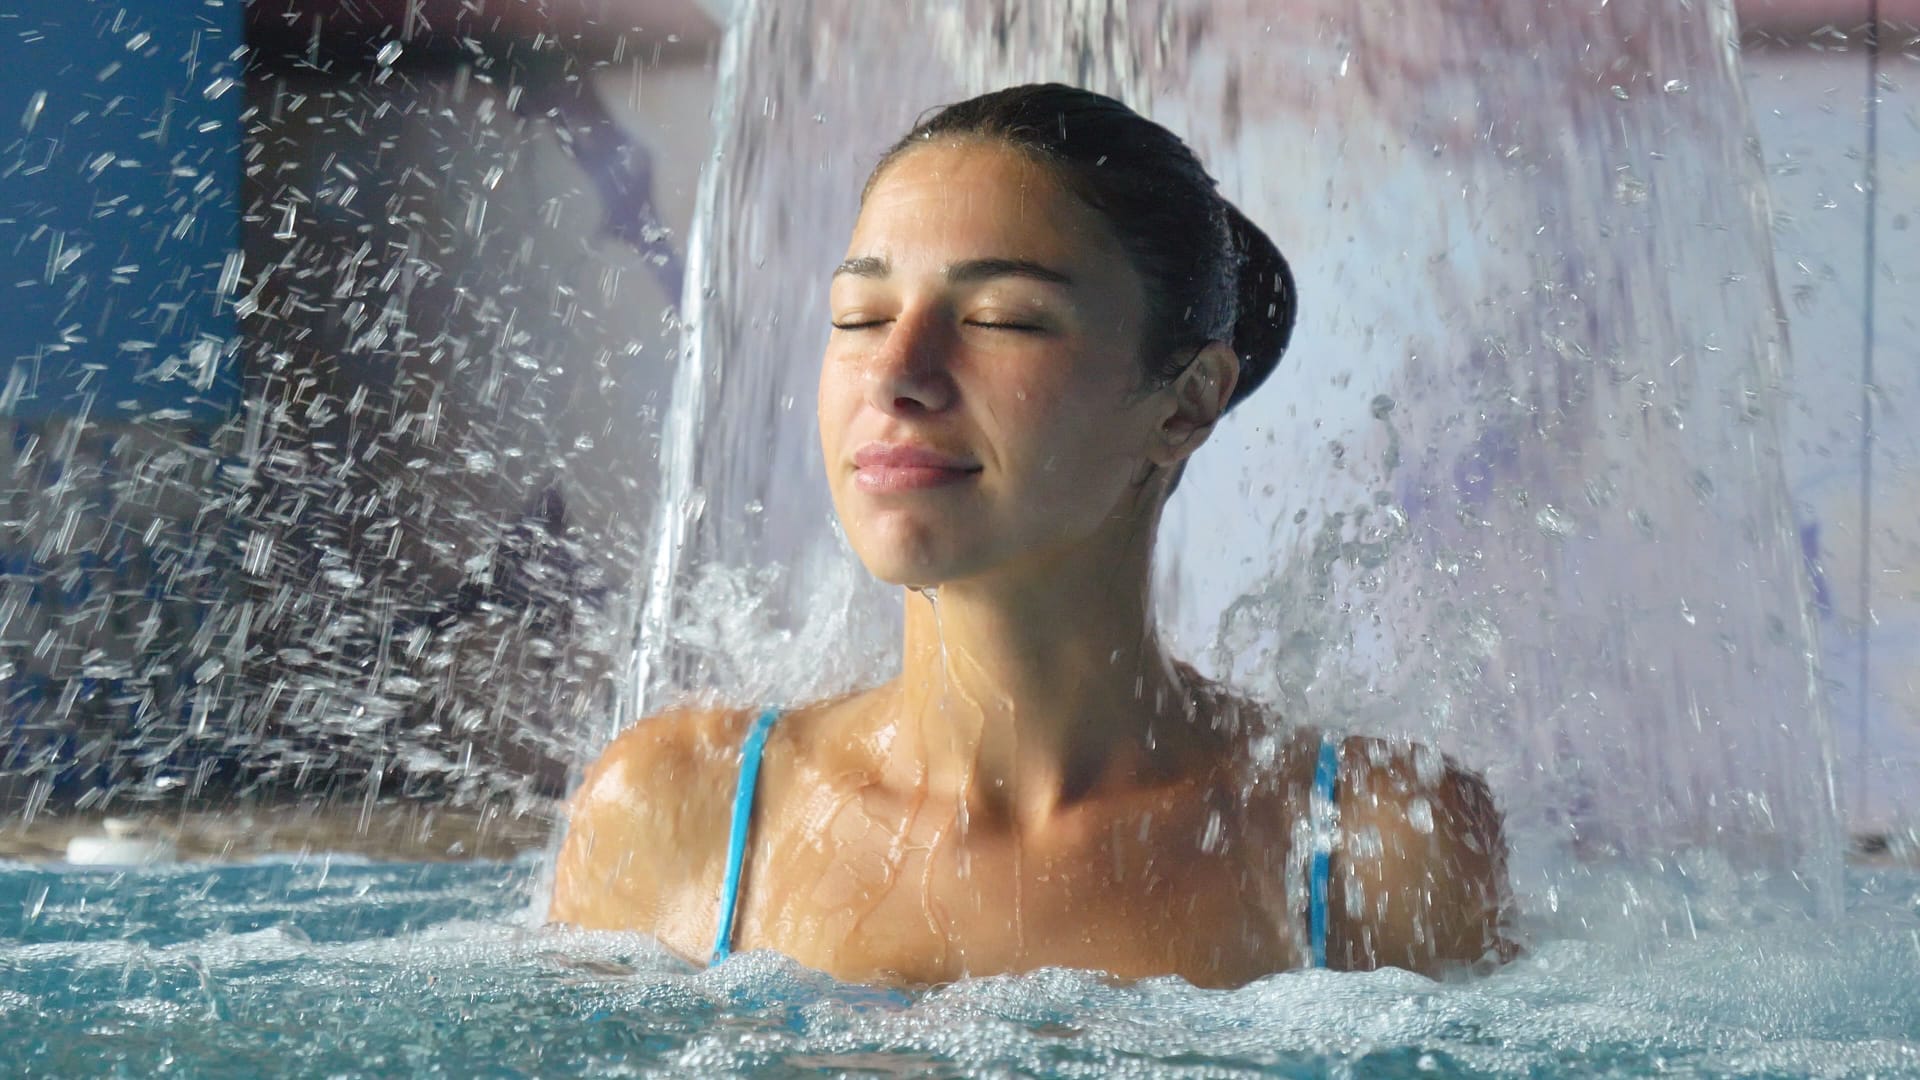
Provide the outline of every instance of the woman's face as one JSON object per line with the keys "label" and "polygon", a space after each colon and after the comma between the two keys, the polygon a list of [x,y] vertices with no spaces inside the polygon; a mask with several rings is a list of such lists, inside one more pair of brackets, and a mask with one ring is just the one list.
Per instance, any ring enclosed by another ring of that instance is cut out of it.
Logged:
{"label": "woman's face", "polygon": [[1167,407],[1144,390],[1140,351],[1145,299],[1142,282],[1103,220],[1030,158],[997,142],[933,142],[896,157],[870,189],[830,292],[833,328],[822,366],[818,411],[830,490],[853,547],[871,572],[885,581],[920,586],[941,584],[1025,562],[1100,556],[1102,545],[1121,544],[1141,525],[1141,501],[1135,495],[1150,440]]}

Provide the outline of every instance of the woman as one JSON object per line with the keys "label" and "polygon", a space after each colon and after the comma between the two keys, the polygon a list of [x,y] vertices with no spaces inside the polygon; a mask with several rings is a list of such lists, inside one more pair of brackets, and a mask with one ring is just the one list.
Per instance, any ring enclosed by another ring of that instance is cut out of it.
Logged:
{"label": "woman", "polygon": [[1186,461],[1279,360],[1295,306],[1287,265],[1269,240],[1229,203],[1182,141],[1109,97],[1045,84],[997,91],[941,110],[899,142],[871,174],[845,261],[836,270],[817,410],[832,499],[854,549],[870,573],[905,588],[903,669],[891,682],[843,698],[779,712],[688,709],[650,719],[621,735],[585,776],[559,862],[551,917],[586,927],[643,930],[690,957],[769,947],[841,978],[924,984],[1059,964],[1227,987],[1294,966],[1441,968],[1497,955],[1506,876],[1499,820],[1484,785],[1426,751],[1290,728],[1168,655],[1154,629],[1148,588],[1156,525]]}

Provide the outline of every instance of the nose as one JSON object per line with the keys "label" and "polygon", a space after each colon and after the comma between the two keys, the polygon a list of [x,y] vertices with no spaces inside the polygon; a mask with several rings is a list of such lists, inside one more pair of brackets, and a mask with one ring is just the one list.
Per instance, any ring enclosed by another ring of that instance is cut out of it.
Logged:
{"label": "nose", "polygon": [[871,357],[866,386],[869,404],[885,414],[907,417],[941,412],[951,407],[957,394],[949,364],[956,341],[951,327],[932,310],[903,310],[887,328],[885,339]]}

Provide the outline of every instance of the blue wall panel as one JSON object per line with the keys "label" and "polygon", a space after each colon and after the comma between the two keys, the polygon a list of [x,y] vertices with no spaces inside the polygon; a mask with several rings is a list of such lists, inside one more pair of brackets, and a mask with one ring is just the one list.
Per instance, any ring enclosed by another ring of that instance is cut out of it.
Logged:
{"label": "blue wall panel", "polygon": [[25,12],[0,13],[0,290],[0,415],[26,420],[81,415],[106,420],[152,414],[161,420],[206,422],[227,415],[238,399],[236,330],[227,297],[238,276],[242,14],[241,0],[91,0],[27,5]]}

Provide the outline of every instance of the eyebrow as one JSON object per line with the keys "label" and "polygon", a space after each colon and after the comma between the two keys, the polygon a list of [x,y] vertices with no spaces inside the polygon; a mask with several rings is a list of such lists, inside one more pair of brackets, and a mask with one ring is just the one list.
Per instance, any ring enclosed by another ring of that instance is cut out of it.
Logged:
{"label": "eyebrow", "polygon": [[[1001,277],[1020,277],[1060,285],[1073,285],[1073,279],[1065,273],[1030,260],[1006,258],[983,258],[952,263],[945,268],[944,275],[949,282],[956,284],[975,283]],[[847,275],[870,278],[883,279],[890,275],[891,265],[884,257],[862,256],[845,260],[834,270],[834,276]]]}

